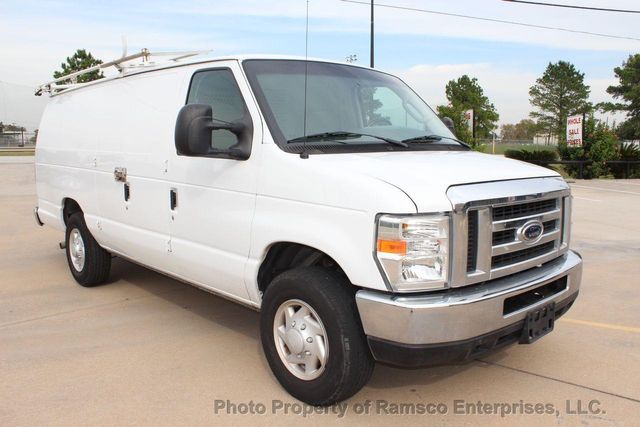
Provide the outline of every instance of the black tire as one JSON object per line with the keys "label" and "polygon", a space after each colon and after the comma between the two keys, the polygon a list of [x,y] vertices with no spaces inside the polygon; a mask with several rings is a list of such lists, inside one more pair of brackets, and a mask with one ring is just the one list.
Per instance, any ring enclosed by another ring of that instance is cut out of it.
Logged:
{"label": "black tire", "polygon": [[[295,398],[314,406],[327,406],[346,399],[358,392],[368,381],[373,371],[374,363],[363,332],[355,301],[355,289],[344,276],[323,268],[309,267],[287,271],[276,277],[268,287],[263,297],[260,326],[263,349],[268,362],[275,376],[282,386]],[[274,321],[278,309],[285,301],[300,300],[307,304],[318,314],[326,331],[329,350],[324,370],[317,378],[309,380],[300,379],[287,368],[278,353],[274,335]]]}
{"label": "black tire", "polygon": [[[67,226],[65,236],[66,254],[69,267],[74,279],[81,285],[87,287],[95,286],[104,283],[109,277],[111,262],[111,254],[105,250],[98,244],[89,231],[87,227],[82,212],[72,214],[67,222]],[[84,247],[84,263],[81,268],[77,268],[72,260],[72,246],[71,237],[74,230],[78,231]]]}

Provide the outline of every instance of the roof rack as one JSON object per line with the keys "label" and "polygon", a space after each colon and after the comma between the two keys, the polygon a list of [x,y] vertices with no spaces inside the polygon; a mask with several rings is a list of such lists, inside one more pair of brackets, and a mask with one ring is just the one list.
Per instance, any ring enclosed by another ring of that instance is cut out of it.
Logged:
{"label": "roof rack", "polygon": [[[137,69],[144,67],[159,65],[156,61],[151,61],[151,57],[165,57],[165,62],[177,62],[184,59],[198,55],[209,53],[209,50],[197,51],[155,52],[151,52],[146,48],[137,53],[129,55],[123,54],[123,56],[115,60],[100,64],[75,72],[63,76],[41,85],[35,91],[35,96],[40,96],[45,92],[53,95],[61,92],[65,90],[77,88],[97,82],[98,80],[82,83],[77,82],[78,77],[96,71],[107,69],[113,67],[120,73],[120,77],[124,76],[128,70]],[[126,64],[129,62],[142,57],[142,62],[135,64]],[[69,81],[71,83],[62,83]]]}

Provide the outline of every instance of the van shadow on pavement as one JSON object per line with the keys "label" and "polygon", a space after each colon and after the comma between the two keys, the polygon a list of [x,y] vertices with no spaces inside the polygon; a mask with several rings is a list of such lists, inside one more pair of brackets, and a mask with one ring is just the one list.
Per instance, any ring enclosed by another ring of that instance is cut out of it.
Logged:
{"label": "van shadow on pavement", "polygon": [[[259,324],[259,313],[253,310],[188,284],[186,284],[118,257],[113,259],[111,277],[108,286],[124,281],[168,302],[189,311],[210,322],[213,327],[222,327],[244,335],[255,340],[254,350],[257,358],[267,371],[269,368],[264,357],[260,341]],[[399,387],[409,387],[413,385],[426,385],[440,382],[452,376],[463,375],[466,371],[484,363],[480,362],[474,362],[469,364],[444,366],[407,370],[377,363],[372,377],[367,387],[375,389],[385,389]]]}

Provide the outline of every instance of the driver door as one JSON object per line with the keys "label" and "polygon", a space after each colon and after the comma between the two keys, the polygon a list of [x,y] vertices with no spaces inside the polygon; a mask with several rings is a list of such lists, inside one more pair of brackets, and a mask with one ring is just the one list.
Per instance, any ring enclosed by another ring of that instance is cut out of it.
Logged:
{"label": "driver door", "polygon": [[[170,170],[172,185],[170,213],[171,250],[176,273],[188,281],[237,299],[250,300],[244,281],[243,275],[250,248],[250,236],[256,196],[257,176],[262,135],[260,118],[239,65],[237,61],[223,61],[213,67],[194,68],[189,80],[186,103],[211,105],[214,119],[230,122],[245,120],[252,128],[252,150],[248,160],[238,160],[218,157],[211,155],[204,157],[181,156],[173,153]],[[235,135],[225,130],[213,130],[212,135],[212,147],[224,151],[237,142]]]}

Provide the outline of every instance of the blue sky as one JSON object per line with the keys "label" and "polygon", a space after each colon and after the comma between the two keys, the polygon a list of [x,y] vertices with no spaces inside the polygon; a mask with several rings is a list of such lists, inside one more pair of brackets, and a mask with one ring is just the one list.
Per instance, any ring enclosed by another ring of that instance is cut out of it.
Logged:
{"label": "blue sky", "polygon": [[[146,46],[152,50],[213,49],[214,54],[227,55],[237,53],[270,53],[304,55],[304,37],[306,0],[184,0],[179,2],[163,0],[114,1],[28,0],[4,0],[0,24],[0,81],[7,87],[15,85],[34,86],[47,80],[63,59],[77,48],[86,48],[105,61],[121,55],[121,35],[127,36],[130,52]],[[546,30],[538,30],[503,24],[378,7],[376,14],[376,67],[400,75],[433,106],[446,102],[443,89],[447,81],[466,73],[477,78],[498,109],[502,123],[513,122],[526,117],[531,108],[528,102],[528,90],[549,62],[569,60],[586,74],[594,102],[609,100],[605,87],[615,83],[612,69],[633,53],[640,52],[640,41],[611,39]],[[580,11],[509,3],[498,0],[375,0],[379,3],[524,22],[640,38],[637,24],[640,15]],[[310,0],[309,56],[338,60],[355,53],[361,64],[369,64],[369,6],[334,0]],[[561,0],[565,3],[635,9],[640,8],[636,0]],[[0,103],[0,119],[9,114],[7,96],[14,96],[5,89],[5,101]]]}

